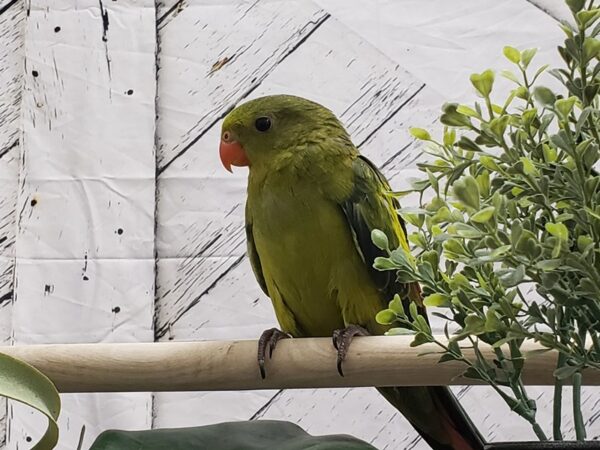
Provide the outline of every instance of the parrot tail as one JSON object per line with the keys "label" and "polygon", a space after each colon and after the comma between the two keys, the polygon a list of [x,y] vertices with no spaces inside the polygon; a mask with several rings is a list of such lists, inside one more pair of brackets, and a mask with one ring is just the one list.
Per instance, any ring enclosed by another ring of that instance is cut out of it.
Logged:
{"label": "parrot tail", "polygon": [[377,389],[393,406],[401,412],[433,450],[483,450],[485,446],[485,441],[449,388],[441,386],[431,386],[429,387],[385,387]]}

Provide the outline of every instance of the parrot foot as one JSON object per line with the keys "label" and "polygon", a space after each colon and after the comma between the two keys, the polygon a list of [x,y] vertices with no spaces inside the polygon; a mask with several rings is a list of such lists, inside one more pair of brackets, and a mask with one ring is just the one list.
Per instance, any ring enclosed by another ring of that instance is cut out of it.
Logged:
{"label": "parrot foot", "polygon": [[272,328],[264,331],[261,335],[258,342],[258,361],[261,377],[264,380],[266,376],[265,365],[265,361],[267,350],[268,348],[268,353],[269,359],[272,358],[273,351],[275,350],[277,344],[280,340],[293,337],[291,335],[276,328]]}
{"label": "parrot foot", "polygon": [[355,336],[367,336],[371,334],[364,328],[358,325],[350,324],[346,328],[334,330],[332,339],[334,347],[337,351],[337,368],[338,372],[342,377],[344,376],[342,366],[343,362],[345,359],[351,343]]}

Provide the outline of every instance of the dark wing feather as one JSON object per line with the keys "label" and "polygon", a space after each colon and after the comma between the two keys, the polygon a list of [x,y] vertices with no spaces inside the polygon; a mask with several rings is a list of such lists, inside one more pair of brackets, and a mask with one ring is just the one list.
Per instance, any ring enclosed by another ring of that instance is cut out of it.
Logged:
{"label": "dark wing feather", "polygon": [[252,229],[252,223],[248,214],[246,211],[246,226],[245,226],[247,241],[247,252],[255,277],[264,293],[269,296],[259,256],[257,251],[255,245]]}
{"label": "dark wing feather", "polygon": [[[372,278],[383,295],[382,301],[387,303],[397,292],[405,299],[408,295],[408,286],[396,282],[396,274],[392,271],[379,271],[372,267],[374,259],[379,256],[387,256],[385,252],[379,249],[372,243],[371,236],[372,229],[378,229],[384,232],[388,238],[391,248],[395,248],[401,245],[408,249],[406,228],[403,220],[397,212],[399,205],[397,199],[390,194],[391,188],[383,174],[378,170],[376,166],[362,155],[357,157],[353,164],[354,180],[354,187],[350,196],[341,203],[341,207],[349,223],[357,249],[368,268]],[[418,290],[418,284],[413,287]]]}

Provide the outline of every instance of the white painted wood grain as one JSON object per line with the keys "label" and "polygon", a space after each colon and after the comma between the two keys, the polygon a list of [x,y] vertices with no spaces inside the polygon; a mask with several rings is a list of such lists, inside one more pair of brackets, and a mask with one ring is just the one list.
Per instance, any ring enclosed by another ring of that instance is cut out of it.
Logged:
{"label": "white painted wood grain", "polygon": [[312,3],[304,1],[274,2],[208,2],[197,0],[185,2],[161,20],[159,26],[160,51],[159,60],[159,113],[157,123],[158,164],[161,171],[176,157],[183,152],[212,124],[242,97],[259,84],[267,73],[293,50],[295,46],[325,19],[325,13]]}
{"label": "white painted wood grain", "polygon": [[[17,266],[13,318],[14,338],[17,343],[125,341],[149,341],[153,340],[154,254],[154,193],[155,155],[154,151],[155,47],[155,4],[149,0],[94,1],[34,0],[27,20],[26,35],[25,87],[23,97],[23,163],[18,203]],[[109,427],[141,428],[150,426],[151,398],[150,394],[64,395],[59,449],[75,449],[82,425],[86,426],[85,449],[99,432]],[[39,428],[40,418],[12,404],[8,449],[23,448]]]}
{"label": "white painted wood grain", "polygon": [[[22,88],[23,38],[25,13],[22,1],[13,2],[3,1],[0,5],[0,72],[0,342],[10,343],[12,328],[11,324],[14,271],[14,250],[16,226],[16,207],[18,180],[19,154],[19,133],[20,103]],[[0,448],[4,447],[6,440],[6,420],[7,404],[4,399],[0,399]]]}
{"label": "white painted wood grain", "polygon": [[[434,0],[315,0],[320,6],[418,78],[440,93],[446,101],[475,101],[475,95],[469,80],[469,74],[491,68],[497,71],[509,68],[511,64],[502,56],[502,48],[507,44],[522,49],[535,47],[540,49],[532,65],[536,67],[546,63],[553,65],[560,64],[561,60],[556,51],[556,45],[562,42],[564,35],[553,18],[527,0],[462,0],[458,1]],[[513,88],[512,83],[497,75],[494,95],[503,101],[508,90]],[[553,86],[558,84],[549,76],[542,79],[544,83]],[[553,4],[555,0],[535,0],[539,4]]]}

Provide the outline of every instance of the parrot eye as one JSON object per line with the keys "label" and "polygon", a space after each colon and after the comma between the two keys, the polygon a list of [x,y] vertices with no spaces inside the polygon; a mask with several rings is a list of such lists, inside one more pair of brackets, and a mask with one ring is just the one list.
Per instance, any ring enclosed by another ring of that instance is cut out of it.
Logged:
{"label": "parrot eye", "polygon": [[271,127],[271,119],[268,117],[260,117],[256,119],[255,123],[255,127],[258,131],[263,132],[264,132],[268,131]]}

